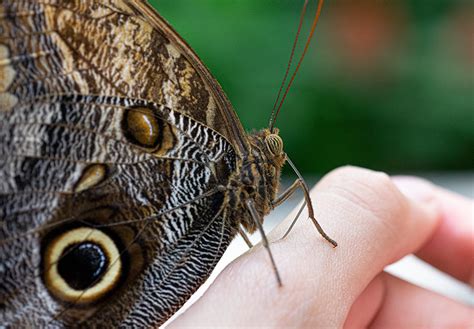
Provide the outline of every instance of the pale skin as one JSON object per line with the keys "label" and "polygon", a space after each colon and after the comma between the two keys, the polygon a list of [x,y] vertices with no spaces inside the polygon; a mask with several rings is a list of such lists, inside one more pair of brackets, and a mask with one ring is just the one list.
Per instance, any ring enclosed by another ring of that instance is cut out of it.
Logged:
{"label": "pale skin", "polygon": [[354,167],[344,167],[327,174],[311,191],[316,217],[327,233],[340,244],[335,249],[320,237],[304,213],[289,235],[284,240],[279,240],[293,219],[291,215],[268,235],[273,253],[284,285],[278,288],[266,252],[259,244],[227,266],[203,296],[168,327],[214,327],[351,328],[474,328],[474,308],[403,281],[383,272],[384,267],[407,255],[412,253],[444,272],[472,286],[474,258],[474,202],[414,177],[390,177],[382,173]]}

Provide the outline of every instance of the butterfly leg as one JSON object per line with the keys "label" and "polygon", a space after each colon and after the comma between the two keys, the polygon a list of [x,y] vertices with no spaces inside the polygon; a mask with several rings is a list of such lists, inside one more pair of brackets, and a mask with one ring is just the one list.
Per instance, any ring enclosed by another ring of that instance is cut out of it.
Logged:
{"label": "butterfly leg", "polygon": [[243,239],[246,243],[250,250],[253,246],[253,245],[249,238],[245,232],[242,228],[243,227],[239,227],[239,233]]}
{"label": "butterfly leg", "polygon": [[[300,179],[298,179],[293,182],[291,186],[289,187],[281,194],[274,200],[273,199],[272,204],[273,208],[278,206],[284,202],[291,196],[301,187],[304,189],[303,185],[304,187],[305,183]],[[306,199],[305,197],[305,201],[306,203]]]}
{"label": "butterfly leg", "polygon": [[308,215],[311,220],[316,228],[323,238],[324,238],[335,247],[337,246],[337,242],[335,241],[327,235],[318,222],[315,217],[309,190],[306,184],[302,179],[298,178],[294,183],[272,202],[272,206],[275,207],[286,201],[289,197],[295,193],[298,188],[301,188],[303,191],[305,200],[297,215],[293,221],[289,228],[283,236],[282,239],[286,237],[289,233],[295,224],[305,205],[307,205],[308,209]]}
{"label": "butterfly leg", "polygon": [[304,209],[306,205],[306,203],[304,200],[303,203],[298,211],[298,212],[293,220],[291,224],[285,233],[280,239],[281,240],[285,239],[288,234],[289,234],[299,218],[299,217]]}
{"label": "butterfly leg", "polygon": [[253,200],[249,199],[246,203],[247,208],[253,220],[256,224],[261,235],[262,239],[262,243],[265,248],[267,251],[270,258],[273,269],[279,286],[282,286],[282,283],[280,275],[275,263],[274,258],[270,249],[270,246],[264,230],[263,228],[261,219],[255,207]]}

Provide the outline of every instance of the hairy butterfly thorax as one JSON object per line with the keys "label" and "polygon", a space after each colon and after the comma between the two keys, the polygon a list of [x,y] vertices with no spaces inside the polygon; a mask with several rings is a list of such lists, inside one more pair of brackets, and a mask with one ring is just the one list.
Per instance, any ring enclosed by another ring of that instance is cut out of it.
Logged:
{"label": "hairy butterfly thorax", "polygon": [[276,199],[280,184],[280,176],[281,170],[286,160],[286,156],[283,150],[283,143],[281,139],[278,135],[278,131],[272,133],[267,129],[262,130],[248,135],[249,146],[249,153],[242,157],[240,164],[240,168],[231,179],[229,185],[231,207],[238,208],[238,212],[240,219],[236,218],[246,230],[247,232],[252,233],[257,229],[256,223],[247,210],[246,200],[254,200],[255,208],[262,219],[266,215],[273,209],[273,201]]}
{"label": "hairy butterfly thorax", "polygon": [[[142,0],[71,0],[25,1],[3,0],[0,4],[0,327],[151,327],[164,323],[208,277],[232,239],[238,234],[259,230],[270,257],[278,283],[282,284],[262,226],[264,216],[299,189],[303,189],[309,216],[322,236],[335,246],[316,221],[307,186],[283,150],[283,143],[274,124],[289,88],[305,54],[321,9],[321,0],[303,53],[278,106],[276,101],[269,128],[246,134],[223,90],[191,48],[147,2]],[[291,165],[299,177],[286,191],[278,195],[280,173],[285,161]],[[305,1],[298,29],[298,37],[308,1]]]}

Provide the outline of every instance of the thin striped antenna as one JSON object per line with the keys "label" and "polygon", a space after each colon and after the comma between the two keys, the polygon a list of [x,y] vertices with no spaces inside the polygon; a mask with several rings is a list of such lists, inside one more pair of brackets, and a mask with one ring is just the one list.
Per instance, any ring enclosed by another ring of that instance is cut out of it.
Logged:
{"label": "thin striped antenna", "polygon": [[[272,133],[273,131],[276,120],[288,93],[290,88],[293,83],[297,73],[299,71],[302,62],[308,50],[318,22],[324,1],[325,0],[319,0],[315,15],[313,21],[310,32],[306,41],[306,44],[295,69],[286,88],[282,98],[279,103],[278,107],[275,112],[275,106],[270,119],[269,128]],[[288,72],[294,52],[295,45],[294,44],[292,51],[292,55],[290,57],[290,61],[287,70],[287,74]],[[301,27],[301,20],[300,25],[298,29],[297,37],[295,39],[295,44],[298,38]],[[277,103],[283,87],[283,84],[282,85],[278,94],[277,100],[275,104]],[[303,9],[306,10],[307,1],[306,0]],[[283,83],[284,83],[287,77],[286,73]],[[302,12],[302,13],[304,17],[304,12]]]}
{"label": "thin striped antenna", "polygon": [[295,38],[293,44],[290,56],[288,62],[285,74],[280,86],[278,93],[273,106],[272,111],[269,122],[269,126],[271,126],[273,121],[274,121],[274,117],[276,108],[288,76],[291,66],[296,48],[298,42],[306,11],[308,3],[308,0],[305,0],[303,7],[301,11],[300,16],[298,27]]}

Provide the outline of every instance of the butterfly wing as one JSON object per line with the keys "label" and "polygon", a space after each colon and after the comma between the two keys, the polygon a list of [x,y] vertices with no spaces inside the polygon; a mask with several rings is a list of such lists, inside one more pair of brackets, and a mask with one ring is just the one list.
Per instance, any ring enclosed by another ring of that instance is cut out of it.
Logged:
{"label": "butterfly wing", "polygon": [[187,113],[195,119],[216,130],[232,142],[233,146],[242,154],[248,152],[248,143],[246,138],[246,134],[233,108],[219,84],[192,49],[166,21],[145,1],[132,1],[131,4],[156,31],[163,31],[175,48],[179,49],[179,53],[191,64],[196,72],[208,87],[212,101],[208,104],[207,109],[204,107],[205,111],[198,110],[193,112],[193,108]]}
{"label": "butterfly wing", "polygon": [[234,234],[236,229],[226,221],[225,194],[222,189],[235,169],[239,152],[246,147],[240,141],[243,131],[220,88],[197,58],[161,18],[141,2],[50,1],[46,2],[6,0],[0,4],[0,258],[0,323],[14,326],[63,325],[82,323],[89,326],[160,324],[178,308],[207,277]]}

